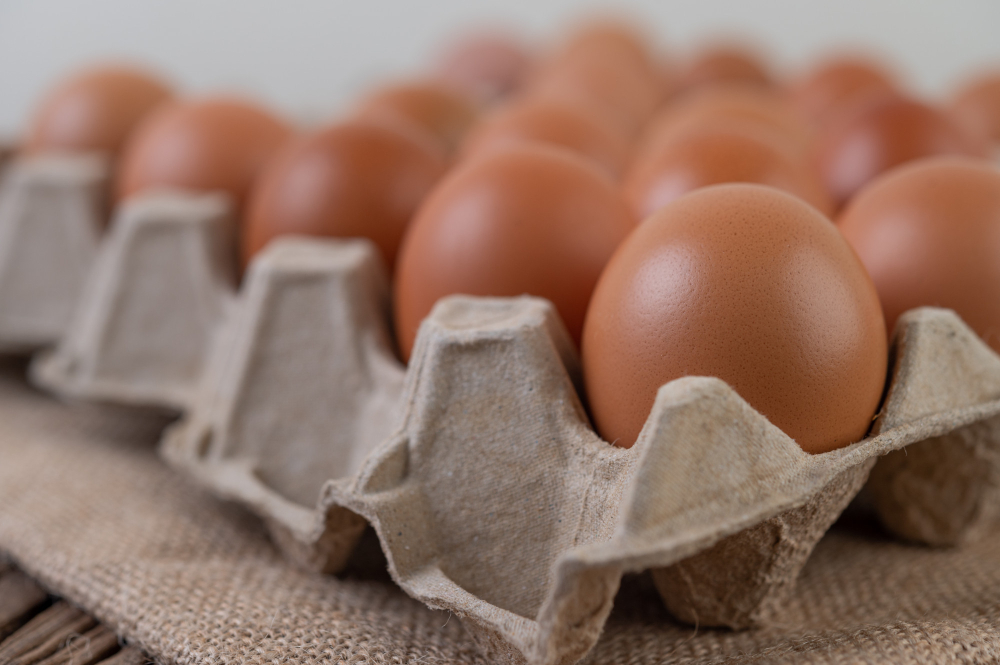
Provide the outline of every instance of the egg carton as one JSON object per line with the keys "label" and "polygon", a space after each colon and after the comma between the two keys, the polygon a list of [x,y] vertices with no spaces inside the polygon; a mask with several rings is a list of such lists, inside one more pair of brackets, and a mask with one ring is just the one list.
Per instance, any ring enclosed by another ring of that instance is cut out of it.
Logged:
{"label": "egg carton", "polygon": [[[406,374],[395,359],[389,335],[385,283],[370,245],[297,240],[270,247],[252,268],[191,412],[164,435],[162,456],[222,496],[240,502],[264,518],[284,553],[302,566],[334,573],[343,566],[366,522],[375,527],[394,578],[415,599],[458,615],[488,655],[505,663],[570,664],[584,657],[601,633],[623,573],[649,570],[668,609],[677,619],[704,626],[752,627],[775,620],[816,542],[861,488],[878,457],[910,445],[949,451],[925,495],[940,478],[969,485],[965,498],[978,507],[972,520],[946,491],[937,492],[938,505],[917,501],[914,508],[945,517],[940,531],[980,532],[989,524],[996,486],[982,480],[996,474],[1000,401],[1000,359],[950,311],[930,308],[908,312],[897,327],[888,392],[869,439],[822,455],[809,455],[717,378],[687,377],[663,385],[639,441],[630,450],[611,446],[594,432],[578,397],[581,380],[575,349],[549,302],[535,298],[444,298],[424,322]],[[885,518],[895,518],[881,492],[873,492]],[[992,468],[988,474],[960,475],[983,461]],[[897,469],[895,481],[913,474]]]}
{"label": "egg carton", "polygon": [[12,156],[3,169],[0,185],[0,352],[25,353],[56,343],[67,328],[83,282],[95,257],[105,221],[106,197],[110,171],[107,159],[97,154]]}
{"label": "egg carton", "polygon": [[193,408],[179,425],[166,433],[162,450],[167,459],[191,472],[222,495],[250,506],[268,522],[275,540],[303,567],[333,572],[342,568],[366,522],[347,510],[318,511],[313,507],[327,479],[356,476],[365,457],[390,435],[400,415],[405,370],[393,351],[388,324],[389,288],[377,249],[367,240],[339,241],[285,237],[274,241],[251,263],[233,311],[216,342]]}
{"label": "egg carton", "polygon": [[35,384],[68,398],[178,410],[189,407],[203,372],[209,347],[236,295],[235,229],[231,204],[225,195],[162,190],[135,197],[120,205],[102,242],[72,318],[57,347],[36,357],[29,372]]}

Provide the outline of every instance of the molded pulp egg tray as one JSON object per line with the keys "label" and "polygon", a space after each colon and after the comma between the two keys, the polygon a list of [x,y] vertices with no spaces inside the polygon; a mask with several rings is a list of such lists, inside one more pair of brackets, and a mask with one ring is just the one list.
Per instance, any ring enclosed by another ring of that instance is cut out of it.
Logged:
{"label": "molded pulp egg tray", "polygon": [[369,242],[287,238],[275,241],[253,263],[235,291],[231,219],[225,199],[162,192],[138,199],[122,210],[109,231],[67,336],[32,366],[35,381],[63,395],[176,408],[186,415],[163,436],[162,453],[173,465],[262,516],[284,553],[303,567],[335,573],[343,565],[367,524],[375,527],[395,580],[412,596],[460,617],[486,653],[505,663],[576,663],[594,645],[607,618],[623,573],[649,570],[669,611],[684,622],[741,628],[765,624],[776,617],[816,542],[864,485],[887,528],[903,538],[935,545],[960,544],[995,526],[1000,500],[1000,358],[950,311],[928,308],[904,314],[895,332],[886,398],[868,439],[821,456],[807,454],[717,378],[687,377],[662,386],[642,434],[631,449],[616,448],[595,435],[579,398],[579,367],[573,346],[549,302],[534,298],[443,298],[423,325],[408,368],[398,362],[390,339],[388,281]]}
{"label": "molded pulp egg tray", "polygon": [[100,155],[41,155],[25,157],[12,157],[2,171],[0,182],[0,352],[27,352],[55,343],[66,330],[82,284],[96,255],[101,231],[105,222],[105,194],[108,184],[108,161]]}

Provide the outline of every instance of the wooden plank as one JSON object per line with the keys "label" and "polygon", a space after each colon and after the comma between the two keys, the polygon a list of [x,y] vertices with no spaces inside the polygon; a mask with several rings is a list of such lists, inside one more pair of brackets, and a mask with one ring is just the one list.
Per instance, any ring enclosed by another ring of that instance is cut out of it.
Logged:
{"label": "wooden plank", "polygon": [[[98,625],[83,634],[69,639],[65,646],[50,656],[40,661],[37,665],[95,665],[120,650],[117,636],[114,632],[104,626]],[[22,660],[22,665],[27,665],[26,661]]]}
{"label": "wooden plank", "polygon": [[146,665],[152,662],[140,649],[133,647],[125,647],[113,656],[97,664],[98,665]]}
{"label": "wooden plank", "polygon": [[54,653],[63,647],[71,637],[84,633],[94,627],[97,622],[91,617],[63,601],[59,601],[30,620],[0,644],[0,665],[22,665],[40,660]]}

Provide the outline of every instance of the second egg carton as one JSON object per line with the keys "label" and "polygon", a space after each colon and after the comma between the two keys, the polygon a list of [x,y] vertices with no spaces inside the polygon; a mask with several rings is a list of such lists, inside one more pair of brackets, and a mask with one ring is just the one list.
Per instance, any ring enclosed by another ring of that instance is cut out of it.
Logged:
{"label": "second egg carton", "polygon": [[488,655],[506,663],[577,663],[594,645],[609,614],[622,573],[649,570],[669,611],[683,622],[743,628],[775,620],[816,542],[866,482],[887,527],[903,537],[932,544],[960,544],[995,525],[1000,466],[1000,358],[950,311],[927,308],[906,313],[896,328],[888,392],[868,439],[822,455],[809,455],[717,378],[682,378],[661,387],[644,430],[631,450],[614,447],[594,433],[579,399],[580,372],[574,347],[549,302],[534,298],[445,298],[424,323],[407,369],[395,358],[389,321],[387,279],[371,244],[284,238],[256,258],[206,357],[210,359],[184,419],[167,432],[161,445],[163,457],[222,496],[242,503],[263,517],[284,553],[303,567],[335,573],[344,565],[366,524],[375,526],[395,580],[414,598],[458,615]]}
{"label": "second egg carton", "polygon": [[41,154],[37,155],[11,155],[2,161],[0,172],[0,353],[25,353],[54,344],[67,329],[81,287],[94,259],[106,219],[106,201],[110,170],[108,160],[100,155]]}

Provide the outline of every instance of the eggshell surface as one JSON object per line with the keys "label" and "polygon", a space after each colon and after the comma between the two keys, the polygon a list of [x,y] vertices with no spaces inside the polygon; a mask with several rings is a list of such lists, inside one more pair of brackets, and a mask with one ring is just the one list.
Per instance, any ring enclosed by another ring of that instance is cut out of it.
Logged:
{"label": "eggshell surface", "polygon": [[757,125],[784,139],[795,152],[804,157],[810,157],[814,147],[814,133],[802,118],[781,98],[766,90],[736,85],[719,85],[686,94],[680,100],[667,105],[652,118],[637,149],[642,154],[658,152],[664,143],[705,125],[736,121]]}
{"label": "eggshell surface", "polygon": [[887,344],[884,322],[874,286],[852,249],[829,221],[807,204],[778,190],[758,185],[732,184],[704,188],[680,198],[643,222],[615,252],[596,287],[584,328],[582,350],[585,383],[595,425],[604,439],[629,448],[640,434],[661,385],[684,376],[714,376],[723,379],[754,407],[811,453],[821,453],[855,442],[866,434],[880,402],[887,368]]}
{"label": "eggshell surface", "polygon": [[434,69],[436,77],[482,101],[487,102],[508,96],[519,88],[525,79],[531,67],[532,57],[527,48],[512,36],[500,32],[486,31],[469,34],[451,44],[440,57]]}
{"label": "eggshell surface", "polygon": [[231,196],[238,207],[242,207],[252,185],[262,168],[282,144],[292,136],[291,129],[283,122],[257,106],[235,98],[210,98],[173,104],[156,112],[143,122],[125,148],[121,169],[116,182],[117,195],[120,200],[146,189],[168,187],[204,191],[223,191]]}
{"label": "eggshell surface", "polygon": [[953,113],[973,131],[986,137],[995,144],[1000,143],[1000,70],[979,76],[960,89],[953,100],[950,108]]}
{"label": "eggshell surface", "polygon": [[715,184],[738,182],[763,184],[778,188],[800,197],[828,216],[832,212],[830,200],[818,176],[803,160],[799,160],[779,141],[770,134],[739,124],[720,124],[683,135],[662,147],[659,153],[637,163],[629,171],[623,183],[626,196],[639,218],[643,219],[670,202],[695,189]]}
{"label": "eggshell surface", "polygon": [[687,67],[681,83],[682,88],[691,89],[707,86],[736,83],[750,86],[769,87],[775,83],[762,59],[753,49],[735,44],[710,47],[697,56]]}
{"label": "eggshell surface", "polygon": [[912,100],[894,96],[880,99],[833,126],[821,139],[818,151],[818,163],[827,188],[838,207],[842,205],[858,190],[877,176],[893,167],[914,159],[938,155],[957,155],[986,156],[988,148],[983,139],[974,135],[937,108]]}
{"label": "eggshell surface", "polygon": [[536,144],[520,144],[471,160],[448,175],[424,203],[407,232],[400,252],[395,279],[395,321],[400,348],[405,359],[409,357],[419,324],[439,298],[452,294],[495,296],[535,295],[551,299],[574,339],[578,340],[590,295],[602,269],[619,242],[634,228],[635,219],[612,180],[591,163],[567,150]]}
{"label": "eggshell surface", "polygon": [[144,116],[171,97],[171,92],[168,86],[150,74],[140,70],[118,66],[106,66],[85,70],[64,80],[46,96],[34,114],[24,146],[28,152],[53,151],[77,152],[92,151],[116,154]]}
{"label": "eggshell surface", "polygon": [[332,237],[367,237],[379,247],[387,266],[393,267],[403,233],[421,202],[445,171],[447,163],[443,150],[428,136],[383,124],[358,120],[332,126],[313,135],[294,142],[281,151],[263,173],[251,197],[243,240],[243,257],[245,264],[275,236],[295,234]]}
{"label": "eggshell surface", "polygon": [[478,116],[478,108],[472,98],[454,87],[440,81],[429,80],[406,82],[387,86],[375,91],[361,102],[358,112],[361,117],[392,118],[411,123],[429,133],[449,152],[457,148]]}
{"label": "eggshell surface", "polygon": [[475,127],[464,144],[462,152],[466,156],[513,141],[535,141],[564,147],[593,160],[610,174],[617,177],[623,169],[629,153],[628,144],[619,134],[603,123],[601,118],[584,107],[563,100],[542,98],[538,99],[525,99],[502,108]]}
{"label": "eggshell surface", "polygon": [[935,306],[953,309],[994,349],[1000,351],[1000,171],[985,161],[956,157],[938,157],[918,161],[887,173],[859,193],[838,220],[839,227],[869,271],[878,291],[890,331],[903,311],[919,306]]}
{"label": "eggshell surface", "polygon": [[840,56],[823,61],[797,81],[790,90],[790,97],[795,107],[819,126],[829,123],[865,98],[877,95],[897,94],[897,87],[892,75],[875,62],[858,56]]}

